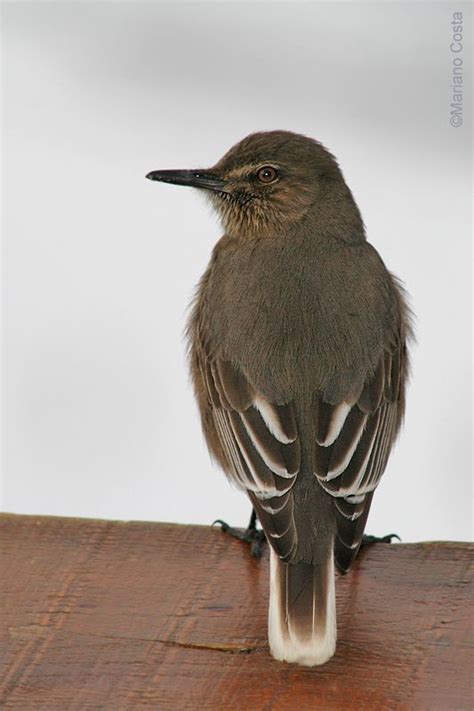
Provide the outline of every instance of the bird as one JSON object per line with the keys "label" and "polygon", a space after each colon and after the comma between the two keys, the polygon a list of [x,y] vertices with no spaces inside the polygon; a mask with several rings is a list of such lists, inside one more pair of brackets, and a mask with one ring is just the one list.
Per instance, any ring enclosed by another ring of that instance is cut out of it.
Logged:
{"label": "bird", "polygon": [[209,199],[221,221],[224,234],[215,245],[208,266],[197,287],[187,326],[190,368],[204,435],[210,452],[231,482],[248,495],[254,512],[247,534],[256,534],[255,516],[260,522],[270,549],[270,583],[268,633],[270,653],[276,660],[307,666],[323,665],[336,653],[335,573],[347,574],[360,548],[371,503],[404,418],[410,342],[413,336],[412,315],[403,283],[388,270],[375,248],[368,242],[363,218],[335,157],[316,139],[286,130],[254,132],[236,144],[211,169],[155,170],[145,176],[151,180],[196,188]]}

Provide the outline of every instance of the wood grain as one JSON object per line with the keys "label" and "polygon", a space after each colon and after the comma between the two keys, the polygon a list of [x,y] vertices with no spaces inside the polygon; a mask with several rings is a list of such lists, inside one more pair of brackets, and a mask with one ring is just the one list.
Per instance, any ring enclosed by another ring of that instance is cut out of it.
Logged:
{"label": "wood grain", "polygon": [[474,546],[461,543],[434,543],[403,545],[378,544],[363,551],[350,574],[337,580],[339,637],[337,655],[323,667],[309,669],[278,663],[269,656],[266,638],[268,555],[259,563],[250,557],[246,546],[209,527],[5,515],[0,516],[1,555],[0,700],[1,709],[154,709],[175,711],[181,709],[325,709],[388,709],[466,710],[474,708],[472,692],[472,554]]}

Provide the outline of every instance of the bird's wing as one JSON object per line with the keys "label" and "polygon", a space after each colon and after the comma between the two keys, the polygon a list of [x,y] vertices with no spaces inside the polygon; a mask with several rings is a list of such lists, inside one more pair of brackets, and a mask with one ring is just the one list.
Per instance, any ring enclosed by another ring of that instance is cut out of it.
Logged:
{"label": "bird's wing", "polygon": [[272,537],[274,547],[283,560],[290,560],[297,544],[293,513],[293,496],[291,490],[300,467],[300,443],[297,431],[293,404],[274,404],[253,388],[244,374],[228,361],[219,358],[211,359],[201,351],[198,364],[207,400],[207,420],[204,425],[211,450],[220,462],[229,477],[241,488],[248,492],[267,536]]}
{"label": "bird's wing", "polygon": [[350,567],[360,546],[373,494],[385,469],[388,457],[398,431],[404,410],[404,384],[406,372],[406,350],[404,342],[399,342],[382,356],[374,373],[367,380],[356,402],[330,405],[317,397],[315,404],[315,429],[314,472],[321,486],[334,497],[337,525],[337,532],[335,544],[335,559],[340,572],[346,572]]}
{"label": "bird's wing", "polygon": [[[203,416],[203,425],[211,451],[232,481],[248,493],[256,509],[261,523],[275,550],[284,561],[291,560],[297,545],[292,488],[301,466],[301,449],[293,403],[280,404],[271,401],[253,388],[246,376],[230,362],[208,354],[204,348],[200,347],[194,351],[192,366],[198,386],[197,394]],[[333,498],[337,527],[335,546],[335,562],[341,572],[348,571],[360,546],[373,494],[383,473],[403,415],[404,384],[406,369],[406,347],[401,341],[390,350],[385,351],[374,373],[367,380],[355,402],[332,405],[315,395],[314,420],[314,473],[319,483]]]}

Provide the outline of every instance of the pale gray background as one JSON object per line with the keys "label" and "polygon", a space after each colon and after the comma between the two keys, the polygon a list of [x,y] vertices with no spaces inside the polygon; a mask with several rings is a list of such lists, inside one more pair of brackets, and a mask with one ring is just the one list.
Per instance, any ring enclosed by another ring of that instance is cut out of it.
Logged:
{"label": "pale gray background", "polygon": [[[375,534],[397,531],[405,540],[470,538],[471,517],[471,265],[470,244],[469,111],[462,129],[449,126],[451,15],[461,8],[469,29],[468,4],[212,3],[4,3],[3,7],[4,195],[4,432],[3,509],[16,512],[209,523],[218,516],[243,525],[250,510],[247,501],[208,460],[188,379],[182,335],[187,305],[221,228],[194,191],[150,183],[143,178],[150,169],[212,165],[234,142],[253,130],[285,128],[315,136],[336,153],[365,218],[369,237],[390,268],[406,282],[418,320],[406,427],[377,494],[368,527]],[[464,52],[467,97],[469,56]]]}

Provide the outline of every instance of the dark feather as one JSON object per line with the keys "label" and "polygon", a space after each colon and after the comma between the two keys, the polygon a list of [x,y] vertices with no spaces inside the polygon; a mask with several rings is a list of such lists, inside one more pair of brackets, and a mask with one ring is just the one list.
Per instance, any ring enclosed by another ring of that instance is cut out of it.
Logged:
{"label": "dark feather", "polygon": [[387,401],[395,401],[392,395],[391,382],[392,358],[391,352],[385,350],[384,357],[384,371],[385,375],[384,392],[384,399]]}
{"label": "dark feather", "polygon": [[[297,535],[294,518],[294,502],[291,490],[300,467],[300,442],[298,437],[293,405],[271,403],[261,395],[254,393],[245,376],[227,361],[204,359],[203,348],[200,367],[207,399],[212,409],[217,437],[223,452],[225,470],[235,483],[246,490],[254,505],[261,523],[272,546],[284,560],[290,560],[296,551]],[[220,447],[212,440],[213,450],[220,456]]]}
{"label": "dark feather", "polygon": [[328,403],[324,402],[321,398],[316,398],[315,417],[315,437],[318,444],[322,444],[327,438],[328,434],[334,411],[334,407]]}
{"label": "dark feather", "polygon": [[346,518],[337,512],[336,516],[337,522],[337,532],[334,551],[336,566],[341,574],[345,574],[350,568],[359,550],[373,497],[373,492],[365,498],[363,512],[355,522],[348,522]]}
{"label": "dark feather", "polygon": [[[240,415],[234,411],[230,411],[229,418],[231,423],[232,431],[236,439],[236,442],[245,459],[250,470],[253,474],[254,481],[258,488],[262,493],[269,494],[288,491],[293,482],[293,478],[282,477],[274,474],[272,468],[263,460],[248,434]],[[280,467],[284,462],[279,462]]]}
{"label": "dark feather", "polygon": [[257,449],[274,473],[279,474],[281,469],[285,469],[286,473],[282,476],[294,476],[298,471],[300,466],[299,443],[296,439],[293,443],[284,444],[280,443],[271,433],[259,413],[255,408],[251,407],[246,412],[242,413],[242,419],[252,439],[255,443]]}
{"label": "dark feather", "polygon": [[400,357],[401,355],[399,347],[392,354],[391,382],[391,395],[390,399],[394,402],[398,400],[399,396],[401,373],[401,366]]}
{"label": "dark feather", "polygon": [[232,410],[231,406],[227,398],[221,378],[215,361],[210,361],[210,369],[212,377],[212,381],[219,398],[219,406],[227,410]]}
{"label": "dark feather", "polygon": [[375,372],[374,376],[366,384],[358,401],[359,408],[365,413],[372,413],[378,408],[384,389],[384,358],[381,358]]}
{"label": "dark feather", "polygon": [[283,505],[277,513],[271,513],[264,508],[268,500],[263,500],[255,493],[249,491],[249,496],[254,506],[261,525],[265,532],[270,543],[282,560],[289,560],[293,557],[297,543],[297,537],[294,519],[294,500],[291,492],[280,497],[283,501]]}
{"label": "dark feather", "polygon": [[328,464],[328,471],[333,472],[337,471],[344,463],[351,454],[353,454],[360,440],[367,418],[366,414],[357,407],[353,407],[347,417],[343,429],[331,448],[331,455]]}
{"label": "dark feather", "polygon": [[353,503],[348,499],[343,497],[339,497],[335,498],[334,502],[337,510],[345,518],[350,520],[354,520],[360,516],[365,509],[365,496],[363,496],[361,501],[357,503]]}
{"label": "dark feather", "polygon": [[206,361],[203,368],[203,373],[210,403],[214,408],[222,407],[221,399],[216,387],[213,376],[210,363]]}
{"label": "dark feather", "polygon": [[262,416],[270,430],[274,432],[275,436],[282,442],[282,436],[289,442],[294,442],[297,438],[297,430],[294,411],[294,406],[291,404],[273,404],[261,397],[257,397],[254,402],[256,408],[260,411]]}
{"label": "dark feather", "polygon": [[[338,567],[346,571],[354,558],[360,544],[373,493],[384,471],[400,422],[400,411],[404,404],[399,402],[401,376],[399,369],[403,367],[403,353],[398,345],[391,352],[385,351],[374,374],[365,385],[357,404],[353,406],[345,420],[340,433],[332,445],[325,447],[315,443],[314,454],[314,471],[323,488],[334,497],[336,516],[338,545],[335,550]],[[335,407],[325,403],[317,407],[317,414],[322,413],[323,425],[317,429],[322,440],[327,432]],[[354,450],[349,462],[346,461],[352,450]]]}
{"label": "dark feather", "polygon": [[221,388],[230,407],[235,410],[242,412],[251,406],[253,400],[252,392],[244,375],[237,369],[232,366],[230,362],[219,359],[216,364],[216,368],[218,375]]}
{"label": "dark feather", "polygon": [[372,448],[379,420],[380,413],[376,412],[368,421],[355,452],[348,465],[342,473],[334,479],[323,483],[324,488],[330,493],[338,495],[347,495],[353,493],[357,493],[357,485],[363,475],[364,469]]}

